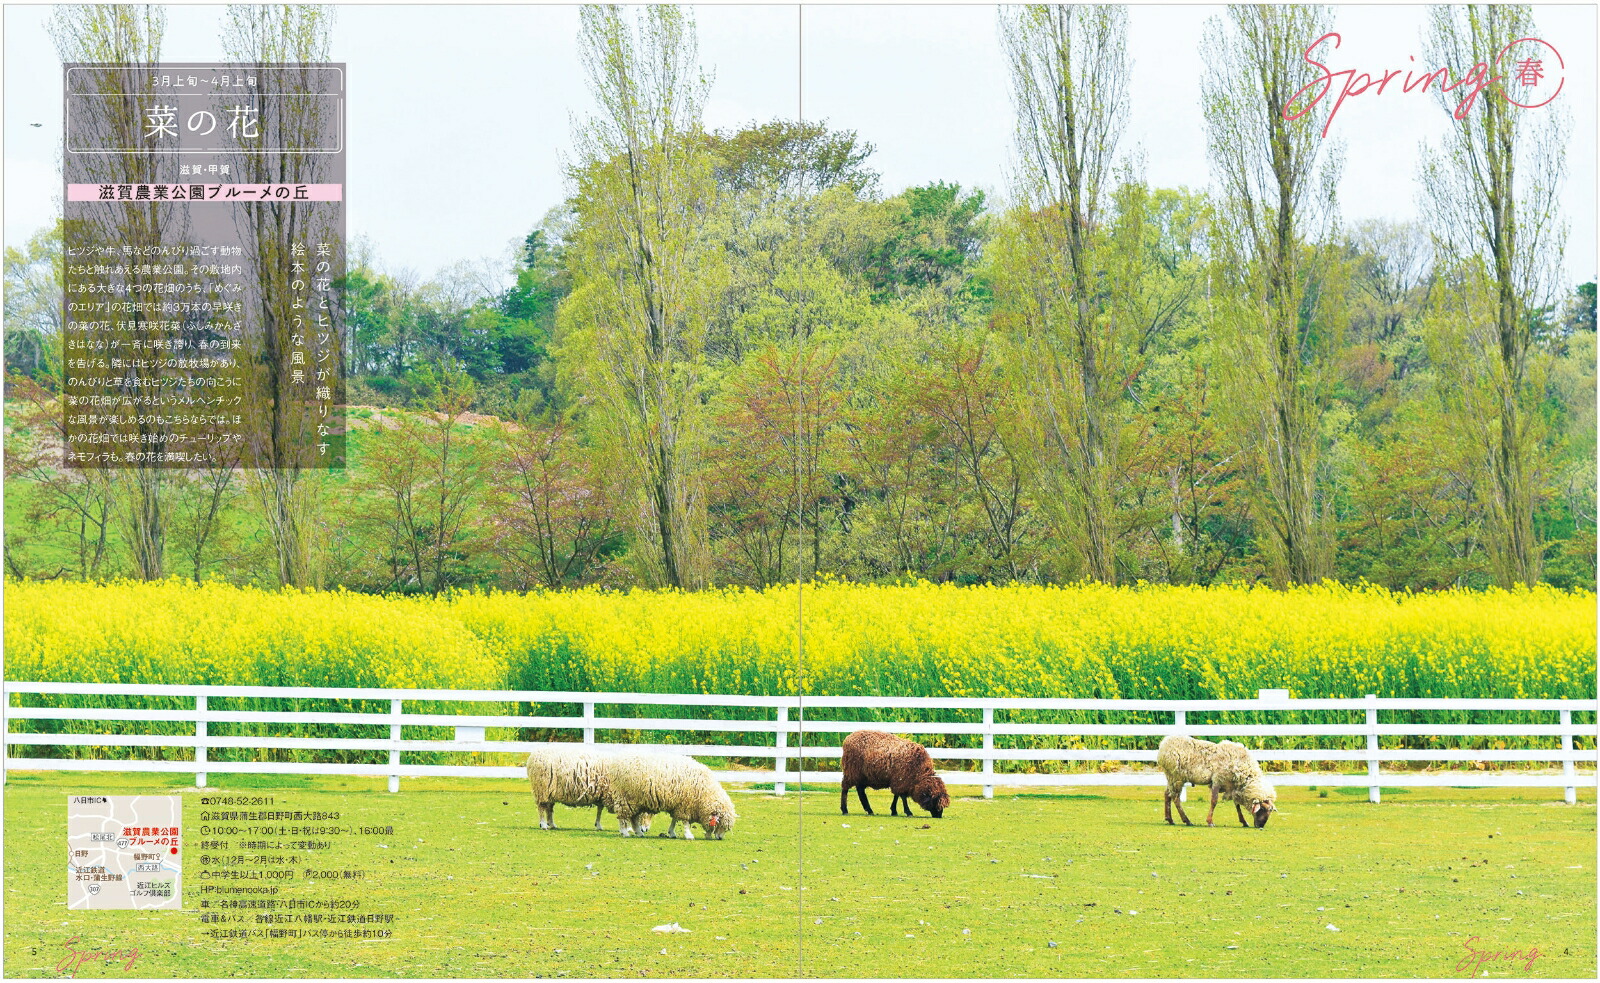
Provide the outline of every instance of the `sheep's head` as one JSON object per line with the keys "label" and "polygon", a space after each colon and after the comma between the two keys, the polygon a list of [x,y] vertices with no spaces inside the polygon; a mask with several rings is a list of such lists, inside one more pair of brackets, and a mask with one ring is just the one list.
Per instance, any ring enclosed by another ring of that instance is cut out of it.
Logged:
{"label": "sheep's head", "polygon": [[735,823],[737,816],[731,809],[726,810],[718,809],[710,813],[702,824],[711,838],[721,840]]}
{"label": "sheep's head", "polygon": [[1254,821],[1255,828],[1264,828],[1272,812],[1276,811],[1274,797],[1270,797],[1250,800],[1250,808]]}
{"label": "sheep's head", "polygon": [[929,775],[920,780],[913,790],[912,798],[935,818],[941,818],[943,810],[948,807],[950,800],[944,782],[935,775]]}

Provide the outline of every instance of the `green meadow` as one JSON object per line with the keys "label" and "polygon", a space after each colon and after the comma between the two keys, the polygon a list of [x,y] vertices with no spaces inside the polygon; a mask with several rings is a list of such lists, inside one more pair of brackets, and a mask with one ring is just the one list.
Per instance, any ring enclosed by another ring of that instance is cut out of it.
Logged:
{"label": "green meadow", "polygon": [[[78,979],[117,977],[1043,977],[1047,976],[1200,977],[1590,977],[1596,969],[1595,807],[1587,791],[1576,808],[1561,804],[1558,790],[1397,789],[1370,805],[1363,789],[1281,789],[1280,812],[1264,830],[1241,829],[1230,816],[1213,828],[1167,826],[1156,789],[1021,793],[1002,788],[990,801],[958,787],[944,819],[889,817],[887,791],[872,795],[877,815],[840,816],[835,788],[777,797],[767,791],[735,789],[739,823],[723,842],[627,838],[592,830],[593,811],[557,808],[558,830],[541,832],[526,786],[508,779],[407,779],[398,795],[385,792],[382,779],[213,776],[213,788],[198,792],[187,777],[12,772],[5,790],[5,972],[14,977],[54,976],[69,951],[139,950],[135,965],[83,962]],[[360,901],[363,914],[393,915],[390,939],[209,938],[212,928],[262,928],[251,912],[239,923],[202,923],[202,915],[223,913],[198,875],[229,856],[260,851],[201,846],[200,797],[235,792],[272,797],[275,809],[338,810],[342,824],[393,827],[392,834],[335,836],[326,850],[290,851],[296,867],[361,871],[356,881],[293,880],[280,899]],[[68,911],[64,853],[67,794],[180,794],[185,800],[184,911]],[[1478,963],[1474,955],[1514,951],[1522,958]],[[687,933],[652,931],[675,922]]]}

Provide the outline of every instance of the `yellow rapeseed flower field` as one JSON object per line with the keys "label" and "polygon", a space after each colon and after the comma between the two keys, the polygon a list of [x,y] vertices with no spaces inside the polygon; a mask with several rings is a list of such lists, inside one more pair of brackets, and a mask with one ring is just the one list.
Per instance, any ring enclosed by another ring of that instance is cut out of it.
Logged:
{"label": "yellow rapeseed flower field", "polygon": [[[831,582],[753,590],[509,593],[460,592],[435,598],[266,590],[172,580],[162,583],[10,582],[5,591],[6,675],[11,680],[726,694],[791,694],[802,683],[811,695],[1225,699],[1253,697],[1260,688],[1286,688],[1295,697],[1595,697],[1596,595],[1545,588],[1408,595],[1375,587],[1328,584],[1285,591],[1248,587],[851,585]],[[770,710],[622,707],[606,714],[767,718]],[[1038,714],[1009,719],[1101,720],[1096,714]],[[953,711],[899,719],[966,720],[974,716]],[[683,733],[652,738],[714,743],[716,736]],[[1035,739],[1034,743],[1094,746],[1092,738]]]}
{"label": "yellow rapeseed flower field", "polygon": [[436,598],[382,597],[345,592],[275,591],[173,580],[161,583],[12,582],[5,590],[6,674],[13,680],[773,694],[793,692],[799,678],[802,604],[806,690],[816,694],[974,697],[1243,698],[1262,688],[1288,688],[1295,697],[1591,697],[1595,694],[1596,595],[1550,589],[1410,594],[1330,584],[1284,591],[1265,588],[1079,585],[1067,587],[866,586],[827,583],[754,590],[509,593],[462,592]]}

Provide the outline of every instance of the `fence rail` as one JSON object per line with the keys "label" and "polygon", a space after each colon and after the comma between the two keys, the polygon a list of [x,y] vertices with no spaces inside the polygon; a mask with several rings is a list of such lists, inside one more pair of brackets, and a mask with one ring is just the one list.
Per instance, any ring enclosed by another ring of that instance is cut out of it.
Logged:
{"label": "fence rail", "polygon": [[[522,769],[506,765],[401,763],[402,753],[526,753],[542,743],[487,738],[487,728],[571,730],[589,745],[772,761],[771,769],[715,772],[722,782],[772,782],[779,795],[791,781],[838,782],[839,772],[803,769],[805,759],[838,759],[837,736],[865,727],[922,735],[981,736],[982,748],[928,747],[935,760],[976,762],[978,770],[942,770],[941,776],[952,784],[981,785],[987,798],[997,786],[1161,786],[1159,773],[996,773],[995,762],[1155,761],[1156,752],[1146,748],[996,748],[995,737],[1040,736],[1157,737],[1172,733],[1219,737],[1366,737],[1365,748],[1268,748],[1253,753],[1262,762],[1329,761],[1364,762],[1366,774],[1340,775],[1268,772],[1277,785],[1367,786],[1371,802],[1379,802],[1381,787],[1562,787],[1566,803],[1574,803],[1578,786],[1593,788],[1596,762],[1595,724],[1573,724],[1572,713],[1595,713],[1597,700],[1413,699],[1289,699],[1283,691],[1265,690],[1254,700],[1154,700],[743,696],[542,691],[481,691],[5,682],[4,770],[105,770],[194,773],[197,787],[205,787],[210,773],[388,776],[390,792],[398,791],[401,777],[444,776],[520,777]],[[1460,750],[1380,747],[1380,738],[1441,736],[1560,737],[1561,748]],[[272,749],[388,751],[387,764],[213,760],[210,749]],[[995,711],[1077,711],[1171,713],[1172,724],[996,723]],[[12,720],[189,723],[194,734],[173,735],[12,731]],[[1365,723],[1188,724],[1190,712],[1360,712]],[[211,710],[210,699],[380,700],[385,712]],[[189,699],[194,709],[12,706],[11,694]],[[189,750],[192,760],[29,757],[12,751],[32,746],[155,747]],[[324,724],[374,728],[371,737],[345,738],[216,735],[207,732],[212,723],[279,725]],[[597,739],[607,731],[661,731],[774,736],[772,744],[647,744]],[[956,710],[982,713],[982,722],[810,720],[803,712],[863,710]],[[580,716],[406,712],[405,703],[565,704],[581,708]],[[1448,773],[1384,772],[1381,763],[1409,761],[1561,764],[1561,775],[1462,770]],[[596,716],[599,706],[680,707],[771,711],[770,720]],[[1556,715],[1560,722],[1462,723],[1379,723],[1379,713],[1498,711],[1529,717]],[[402,727],[454,727],[454,740],[402,738]],[[1574,749],[1573,736],[1590,737],[1589,747]]]}

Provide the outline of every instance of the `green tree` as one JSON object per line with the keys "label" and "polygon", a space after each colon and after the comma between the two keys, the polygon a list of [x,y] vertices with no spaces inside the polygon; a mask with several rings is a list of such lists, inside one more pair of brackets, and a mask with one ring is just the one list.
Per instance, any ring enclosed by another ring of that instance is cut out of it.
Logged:
{"label": "green tree", "polygon": [[499,310],[495,297],[500,292],[496,283],[477,263],[460,262],[442,270],[407,296],[407,313],[415,330],[417,341],[416,359],[423,368],[447,362],[479,382],[503,371],[498,344],[507,320]]}
{"label": "green tree", "polygon": [[1213,225],[1217,276],[1213,295],[1220,330],[1227,338],[1231,405],[1251,446],[1261,503],[1260,514],[1272,532],[1271,545],[1283,578],[1293,583],[1315,582],[1330,572],[1331,546],[1326,480],[1319,482],[1327,362],[1338,346],[1334,306],[1340,291],[1317,289],[1313,272],[1332,263],[1326,251],[1314,248],[1319,236],[1332,235],[1338,162],[1323,143],[1321,124],[1331,101],[1293,103],[1303,86],[1303,45],[1327,32],[1332,16],[1325,6],[1231,6],[1226,17],[1209,20],[1204,41],[1211,67],[1201,82],[1208,150],[1220,189],[1218,221]]}
{"label": "green tree", "polygon": [[492,461],[482,436],[471,432],[464,419],[475,395],[473,379],[450,364],[424,366],[419,375],[427,412],[399,414],[395,429],[380,428],[369,436],[360,468],[351,481],[356,494],[350,502],[352,519],[382,541],[391,579],[380,588],[409,590],[436,594],[445,588],[472,582],[481,571],[476,561],[487,547],[488,531],[473,518],[481,507]]}
{"label": "green tree", "polygon": [[1596,329],[1596,282],[1591,281],[1579,285],[1568,299],[1568,306],[1564,321],[1564,328],[1568,334],[1584,332],[1594,333]]}
{"label": "green tree", "polygon": [[[245,322],[246,416],[250,438],[248,485],[268,531],[276,559],[278,583],[286,587],[320,586],[326,533],[322,504],[323,483],[314,448],[319,418],[303,382],[294,381],[288,355],[295,347],[295,336],[310,337],[309,323],[296,317],[295,249],[329,250],[336,270],[344,269],[344,245],[337,229],[328,224],[325,212],[289,202],[263,201],[239,205],[245,256],[259,273]],[[225,58],[284,78],[279,91],[261,97],[261,130],[279,136],[279,147],[315,147],[328,123],[326,106],[310,93],[317,91],[309,66],[327,61],[333,10],[317,5],[238,5],[227,8],[222,37]],[[325,155],[241,145],[234,153],[235,174],[248,183],[320,183],[329,180]]]}
{"label": "green tree", "polygon": [[952,462],[971,523],[963,523],[962,536],[971,542],[963,579],[1001,583],[1020,580],[1036,572],[1041,534],[1037,505],[1026,488],[1024,460],[1015,449],[1024,430],[1011,405],[1010,382],[995,350],[1000,347],[985,329],[958,325],[946,329],[929,345],[925,356],[909,368],[911,392],[916,394],[916,405],[927,419],[941,456]]}
{"label": "green tree", "polygon": [[[85,581],[101,578],[110,555],[113,532],[126,490],[113,469],[102,467],[64,467],[62,457],[67,435],[62,397],[32,378],[20,377],[9,382],[5,435],[4,474],[13,483],[11,491],[26,503],[22,511],[23,521],[6,523],[4,545],[7,568],[14,576],[56,577],[70,571]],[[53,573],[43,573],[45,561],[38,559],[58,537],[68,539],[69,562],[57,564]]]}
{"label": "green tree", "polygon": [[501,295],[498,307],[508,320],[496,341],[504,370],[512,374],[536,370],[546,361],[559,304],[570,290],[570,281],[564,265],[563,246],[556,229],[559,219],[553,214],[527,235],[523,243],[522,263],[514,286]]}
{"label": "green tree", "polygon": [[994,271],[996,316],[1017,341],[1014,361],[1035,433],[1032,471],[1042,500],[1057,511],[1058,526],[1080,532],[1088,577],[1107,584],[1117,582],[1116,544],[1130,380],[1137,371],[1137,329],[1125,310],[1139,275],[1138,239],[1144,197],[1129,193],[1114,206],[1116,148],[1126,123],[1129,78],[1124,7],[1090,5],[1017,7],[1003,16],[1002,31],[1014,94],[1018,159],[1014,192],[1018,204],[1000,238]]}
{"label": "green tree", "polygon": [[859,140],[853,130],[830,130],[825,123],[775,120],[762,124],[753,123],[737,131],[720,131],[709,137],[710,148],[716,158],[715,175],[721,189],[735,194],[754,190],[796,196],[815,194],[841,186],[857,197],[870,197],[877,185],[879,176],[864,163],[875,149],[872,144]]}
{"label": "green tree", "polygon": [[64,303],[64,260],[62,252],[63,224],[59,221],[34,233],[23,247],[7,247],[4,252],[4,355],[6,373],[17,372],[59,388],[59,379],[54,378],[59,369]]}
{"label": "green tree", "polygon": [[1594,315],[1595,292],[1593,282],[1579,286],[1572,295],[1565,322],[1568,328],[1553,358],[1547,377],[1546,411],[1559,438],[1551,459],[1551,495],[1548,539],[1544,580],[1568,587],[1595,586],[1596,502],[1596,338]]}
{"label": "green tree", "polygon": [[733,548],[720,560],[740,580],[760,587],[791,580],[821,570],[825,514],[831,489],[826,479],[837,471],[835,459],[844,401],[836,381],[837,360],[825,347],[800,341],[767,346],[730,371],[720,400],[719,437],[712,449],[711,499],[717,533]]}
{"label": "green tree", "polygon": [[715,205],[714,163],[699,123],[708,83],[697,68],[694,29],[683,9],[662,5],[641,9],[635,33],[615,6],[584,6],[580,42],[592,93],[600,109],[577,132],[578,157],[569,174],[577,189],[573,202],[576,221],[567,251],[574,288],[559,310],[566,364],[579,393],[592,401],[589,419],[602,436],[625,450],[638,503],[634,541],[651,580],[675,587],[695,587],[705,582],[707,567],[703,455],[707,414],[701,397],[710,312],[724,273],[703,229]]}
{"label": "green tree", "polygon": [[[937,298],[946,302],[929,311],[941,324],[960,319],[965,312],[954,308],[988,300],[987,286],[974,270],[990,231],[984,193],[976,189],[964,191],[959,184],[939,181],[907,190],[882,204],[887,234],[872,256],[867,274],[877,301],[904,300],[914,292],[938,287],[942,295],[924,296],[924,302]],[[915,306],[926,310],[927,303]]]}
{"label": "green tree", "polygon": [[850,460],[841,509],[847,541],[843,562],[848,573],[866,579],[894,578],[910,574],[941,581],[953,578],[958,554],[960,475],[958,462],[943,444],[941,425],[929,417],[914,368],[921,345],[903,313],[895,312],[898,331],[887,330],[871,349],[876,356],[855,374],[844,437]]}
{"label": "green tree", "polygon": [[[1485,278],[1490,296],[1464,282],[1454,293],[1450,313],[1432,320],[1439,330],[1433,340],[1441,385],[1493,424],[1462,418],[1459,422],[1477,437],[1490,482],[1487,541],[1497,581],[1506,586],[1539,581],[1542,549],[1534,519],[1547,432],[1537,417],[1545,361],[1534,345],[1537,309],[1550,301],[1566,235],[1557,196],[1565,171],[1566,119],[1558,112],[1527,112],[1510,103],[1500,79],[1486,88],[1448,132],[1442,148],[1424,148],[1421,176],[1437,249],[1457,277]],[[1431,9],[1425,49],[1434,64],[1473,65],[1515,41],[1537,34],[1526,5],[1450,5]],[[1454,110],[1458,101],[1440,91],[1440,100]]]}
{"label": "green tree", "polygon": [[770,583],[805,577],[821,568],[842,516],[837,478],[842,409],[850,383],[844,367],[852,339],[874,321],[872,302],[858,276],[840,267],[834,238],[817,230],[856,229],[875,204],[868,196],[877,179],[865,162],[872,149],[849,132],[780,120],[712,137],[720,190],[712,223],[728,271],[715,303],[706,346],[716,391],[711,397],[718,426],[711,433],[712,478],[708,486],[713,555],[719,571],[739,582]]}
{"label": "green tree", "polygon": [[401,300],[399,287],[392,278],[379,272],[364,262],[353,262],[346,274],[334,283],[346,332],[348,353],[346,365],[352,376],[366,376],[378,373],[393,364],[389,340],[391,324]]}
{"label": "green tree", "polygon": [[1122,560],[1145,579],[1208,583],[1245,558],[1250,544],[1251,510],[1241,478],[1242,461],[1216,409],[1222,398],[1214,367],[1219,347],[1212,331],[1208,289],[1212,205],[1207,196],[1180,188],[1145,191],[1136,185],[1124,190],[1124,197],[1142,197],[1141,247],[1144,258],[1126,298],[1124,315],[1137,333],[1133,341],[1139,370],[1130,387],[1131,410],[1124,482]]}
{"label": "green tree", "polygon": [[[88,4],[55,6],[49,28],[62,62],[104,66],[86,77],[93,79],[99,98],[84,101],[74,118],[74,125],[106,146],[141,147],[137,152],[87,156],[79,163],[80,175],[98,183],[138,183],[172,171],[177,162],[171,153],[144,139],[141,130],[152,88],[151,73],[141,68],[159,62],[166,21],[163,8],[151,5]],[[115,478],[128,492],[116,496],[138,578],[160,580],[165,574],[167,477],[163,463],[143,457],[116,470]],[[109,241],[148,250],[180,242],[177,211],[163,203],[84,204],[75,210],[79,215],[64,225],[63,240],[66,252]],[[131,438],[141,450],[158,459],[172,433],[154,414],[126,414],[122,422],[112,425],[118,437]],[[124,344],[170,338],[170,321],[135,311],[117,320]],[[106,274],[137,296],[151,287],[182,280],[161,264],[131,267],[130,272]],[[128,370],[141,376],[139,382],[157,381],[159,370]]]}
{"label": "green tree", "polygon": [[1484,511],[1478,470],[1470,440],[1446,419],[1454,410],[1435,395],[1431,383],[1405,402],[1369,437],[1353,447],[1355,459],[1348,504],[1340,523],[1341,546],[1334,571],[1345,581],[1366,580],[1395,589],[1437,589],[1453,586],[1482,586],[1484,561],[1482,546]]}
{"label": "green tree", "polygon": [[1174,376],[1165,382],[1153,407],[1155,451],[1165,480],[1163,511],[1169,518],[1169,535],[1153,537],[1150,549],[1158,557],[1153,576],[1172,583],[1211,584],[1246,565],[1253,541],[1252,507],[1248,472],[1216,406],[1221,389],[1209,370],[1209,346],[1174,360]]}
{"label": "green tree", "polygon": [[532,414],[492,426],[493,462],[488,476],[487,547],[511,572],[510,582],[519,589],[577,587],[599,580],[606,572],[609,559],[624,546],[604,461],[579,445],[579,435],[569,420]]}

